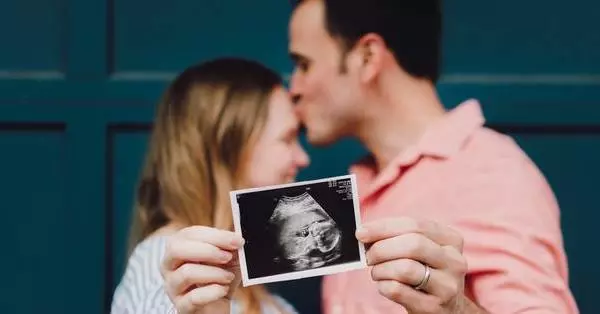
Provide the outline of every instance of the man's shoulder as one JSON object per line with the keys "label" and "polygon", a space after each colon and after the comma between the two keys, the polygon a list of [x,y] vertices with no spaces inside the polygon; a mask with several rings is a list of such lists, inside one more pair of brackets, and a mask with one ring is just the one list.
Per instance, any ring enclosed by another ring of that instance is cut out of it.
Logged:
{"label": "man's shoulder", "polygon": [[537,166],[527,153],[514,138],[508,135],[487,127],[482,127],[472,135],[455,158],[449,158],[450,163],[454,162],[458,165],[462,166],[473,171],[488,171],[492,174],[497,172],[506,175],[514,171],[520,173],[524,170],[527,175],[531,171],[535,172],[535,175],[539,175]]}
{"label": "man's shoulder", "polygon": [[473,135],[466,145],[467,152],[475,150],[482,150],[476,152],[480,154],[484,152],[488,152],[499,157],[506,156],[514,156],[516,155],[524,157],[528,155],[524,152],[521,148],[517,141],[511,136],[495,129],[488,127],[480,127]]}
{"label": "man's shoulder", "polygon": [[[467,201],[471,198],[478,200],[488,199],[488,203],[501,203],[510,202],[523,205],[537,203],[551,206],[554,210],[556,206],[555,196],[549,183],[542,170],[513,137],[490,128],[481,128],[474,135],[454,161],[449,161],[450,166],[456,169],[447,173],[460,173],[459,178],[447,178],[455,184],[446,185],[453,195],[461,195],[462,199]],[[520,211],[519,207],[511,210]]]}

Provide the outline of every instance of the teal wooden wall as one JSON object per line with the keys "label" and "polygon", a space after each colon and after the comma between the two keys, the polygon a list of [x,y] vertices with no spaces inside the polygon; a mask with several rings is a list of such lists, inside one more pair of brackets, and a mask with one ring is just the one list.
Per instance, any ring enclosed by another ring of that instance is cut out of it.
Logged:
{"label": "teal wooden wall", "polygon": [[[221,55],[241,55],[258,59],[286,75],[292,69],[286,53],[286,27],[289,9],[287,1],[197,0],[5,0],[0,3],[0,207],[4,219],[0,234],[2,241],[0,308],[3,313],[104,313],[123,266],[124,245],[134,187],[152,119],[154,103],[173,74],[191,63]],[[495,2],[456,0],[446,2],[444,76],[438,88],[448,108],[471,96],[481,99],[490,125],[514,136],[547,175],[562,205],[564,233],[571,267],[571,284],[583,313],[592,313],[597,303],[592,294],[600,280],[595,228],[600,219],[597,180],[600,175],[600,44],[598,28],[600,5],[589,0],[560,1],[556,0],[508,1]],[[344,173],[349,162],[364,152],[355,142],[345,141],[327,150],[309,148],[314,163],[300,175],[300,180]],[[302,313],[318,313],[319,279],[304,279],[293,285],[280,284],[272,287],[295,303]]]}

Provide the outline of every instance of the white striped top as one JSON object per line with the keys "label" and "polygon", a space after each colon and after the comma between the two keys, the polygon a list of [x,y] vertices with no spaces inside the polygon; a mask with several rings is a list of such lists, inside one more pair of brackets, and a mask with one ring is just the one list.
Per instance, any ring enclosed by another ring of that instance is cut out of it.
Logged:
{"label": "white striped top", "polygon": [[[176,314],[177,312],[164,290],[164,282],[160,272],[160,267],[161,261],[164,255],[166,239],[164,236],[153,236],[146,239],[136,246],[128,261],[126,269],[122,278],[114,293],[111,308],[111,314]],[[275,295],[274,297],[287,312],[291,314],[297,313],[293,307],[282,298]],[[242,314],[242,311],[236,302],[232,301],[230,314]],[[280,314],[276,309],[265,305],[262,314]]]}

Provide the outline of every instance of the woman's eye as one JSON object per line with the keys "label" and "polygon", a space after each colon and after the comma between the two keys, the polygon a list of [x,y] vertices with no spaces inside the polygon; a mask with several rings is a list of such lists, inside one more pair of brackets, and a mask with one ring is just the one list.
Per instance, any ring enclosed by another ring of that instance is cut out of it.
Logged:
{"label": "woman's eye", "polygon": [[296,139],[296,137],[291,135],[286,135],[285,137],[281,137],[280,140],[283,143],[288,144],[292,144]]}

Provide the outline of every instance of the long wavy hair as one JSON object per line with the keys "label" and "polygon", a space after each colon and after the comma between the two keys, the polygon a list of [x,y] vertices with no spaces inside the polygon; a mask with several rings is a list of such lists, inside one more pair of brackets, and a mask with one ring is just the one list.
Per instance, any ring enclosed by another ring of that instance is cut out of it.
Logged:
{"label": "long wavy hair", "polygon": [[[187,68],[169,85],[158,106],[144,166],[137,189],[133,220],[129,246],[131,250],[141,241],[163,226],[172,223],[182,226],[200,225],[232,230],[233,223],[228,191],[244,186],[243,175],[247,166],[247,156],[256,139],[260,134],[267,120],[269,99],[274,89],[282,85],[281,77],[271,70],[254,61],[236,58],[220,58]],[[245,313],[258,314],[264,301],[273,301],[266,289],[259,285],[247,288],[240,287],[234,297],[240,300]]]}

